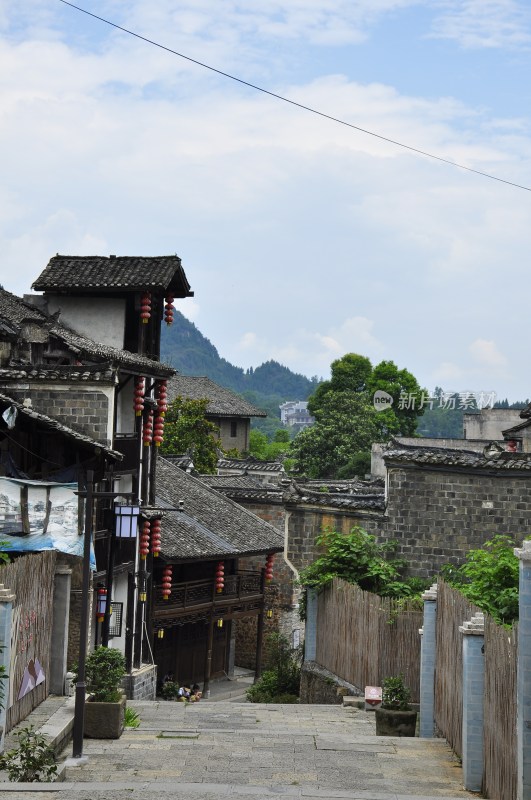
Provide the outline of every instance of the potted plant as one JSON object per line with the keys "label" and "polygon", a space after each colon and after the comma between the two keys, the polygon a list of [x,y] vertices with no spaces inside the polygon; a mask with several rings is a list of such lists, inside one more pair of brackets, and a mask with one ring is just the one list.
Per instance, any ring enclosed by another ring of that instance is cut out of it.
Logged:
{"label": "potted plant", "polygon": [[382,705],[375,710],[376,722],[376,734],[382,736],[415,736],[417,712],[411,708],[411,690],[405,685],[403,673],[384,679],[382,686]]}
{"label": "potted plant", "polygon": [[85,705],[85,713],[84,736],[91,738],[119,738],[124,728],[124,721],[126,702],[126,698],[121,688],[121,681],[126,673],[125,666],[125,660],[121,652],[115,649],[104,647],[97,647],[88,657],[86,663],[86,677],[87,687],[90,697]]}

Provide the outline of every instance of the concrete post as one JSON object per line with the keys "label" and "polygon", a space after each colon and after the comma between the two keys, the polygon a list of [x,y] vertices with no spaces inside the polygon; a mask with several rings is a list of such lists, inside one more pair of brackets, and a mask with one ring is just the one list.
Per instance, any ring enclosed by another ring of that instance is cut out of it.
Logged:
{"label": "concrete post", "polygon": [[484,613],[478,612],[471,619],[458,628],[463,635],[463,707],[462,730],[462,760],[464,788],[470,791],[480,792],[482,785],[484,762],[483,732],[484,712],[484,683],[485,673],[484,650]]}
{"label": "concrete post", "polygon": [[306,610],[305,635],[304,661],[316,661],[317,627],[317,592],[312,589],[307,589]]}
{"label": "concrete post", "polygon": [[[5,588],[3,584],[0,584],[0,665],[4,666],[7,676],[9,673],[11,654],[11,639],[12,613],[15,596],[10,590]],[[2,680],[3,695],[2,706],[0,709],[0,752],[3,752],[4,746],[4,734],[6,715],[6,710],[10,704],[9,691],[9,680]]]}
{"label": "concrete post", "polygon": [[531,541],[524,541],[521,549],[515,549],[514,553],[520,559],[519,578],[519,614],[518,637],[517,692],[517,796],[518,800],[527,800],[531,795]]}
{"label": "concrete post", "polygon": [[436,616],[437,584],[433,584],[431,588],[422,595],[424,603],[423,628],[419,632],[422,637],[421,646],[420,679],[420,721],[419,734],[421,738],[433,738],[435,726],[434,710],[435,692],[436,633]]}
{"label": "concrete post", "polygon": [[52,631],[51,643],[49,688],[51,693],[57,695],[63,695],[65,690],[65,678],[67,670],[67,660],[69,625],[71,578],[71,568],[61,565],[56,568],[54,584]]}

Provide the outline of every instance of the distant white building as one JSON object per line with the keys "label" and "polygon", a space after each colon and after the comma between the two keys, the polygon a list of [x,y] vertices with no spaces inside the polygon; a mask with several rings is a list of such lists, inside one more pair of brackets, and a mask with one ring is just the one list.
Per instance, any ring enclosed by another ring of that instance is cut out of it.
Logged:
{"label": "distant white building", "polygon": [[308,411],[308,405],[307,401],[289,401],[280,405],[281,420],[282,424],[288,427],[292,427],[297,426],[298,429],[303,429],[313,424],[315,420]]}

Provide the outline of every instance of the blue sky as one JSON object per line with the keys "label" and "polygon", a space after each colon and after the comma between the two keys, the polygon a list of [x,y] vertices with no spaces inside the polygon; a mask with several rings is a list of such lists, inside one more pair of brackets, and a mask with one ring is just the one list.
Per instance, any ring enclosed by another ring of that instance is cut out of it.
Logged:
{"label": "blue sky", "polygon": [[[26,292],[52,254],[179,254],[196,295],[180,307],[229,361],[248,368],[272,357],[307,375],[326,375],[331,361],[347,352],[360,352],[377,362],[385,358],[413,371],[423,385],[458,391],[492,391],[516,401],[531,395],[525,325],[528,317],[527,269],[531,245],[531,193],[441,164],[275,100],[122,33],[55,0],[0,1],[0,144],[3,155],[0,191],[0,239],[3,286],[17,293]],[[82,7],[175,50],[350,123],[513,182],[531,186],[531,7],[517,0],[267,0],[156,0],[97,0]]]}

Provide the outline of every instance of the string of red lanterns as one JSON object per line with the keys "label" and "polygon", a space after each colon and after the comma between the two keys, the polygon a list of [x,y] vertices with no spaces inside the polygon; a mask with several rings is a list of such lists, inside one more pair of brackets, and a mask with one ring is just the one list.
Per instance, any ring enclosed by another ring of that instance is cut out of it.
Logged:
{"label": "string of red lanterns", "polygon": [[154,519],[151,525],[151,552],[154,557],[158,557],[160,552],[161,544],[161,519]]}
{"label": "string of red lanterns", "polygon": [[164,320],[168,326],[173,323],[174,315],[174,305],[173,307],[174,300],[174,296],[170,293],[168,293],[165,298]]}
{"label": "string of red lanterns", "polygon": [[168,600],[171,594],[172,574],[172,566],[167,566],[163,569],[162,576],[162,595],[164,600]]}
{"label": "string of red lanterns", "polygon": [[167,380],[162,380],[157,383],[157,404],[158,412],[159,416],[164,416],[166,412],[168,407],[167,400]]}
{"label": "string of red lanterns", "polygon": [[217,593],[222,593],[224,586],[224,561],[219,561],[216,568],[215,579],[215,587]]}
{"label": "string of red lanterns", "polygon": [[140,558],[144,560],[146,559],[149,553],[150,543],[150,538],[151,524],[149,520],[145,520],[143,524],[140,540],[139,548]]}
{"label": "string of red lanterns", "polygon": [[143,442],[144,446],[148,446],[151,444],[153,437],[153,411],[150,410],[148,416],[145,418],[143,428]]}
{"label": "string of red lanterns", "polygon": [[134,408],[136,416],[141,416],[144,406],[145,382],[145,378],[140,376],[135,378],[134,401]]}
{"label": "string of red lanterns", "polygon": [[156,417],[155,422],[153,436],[153,440],[158,448],[163,441],[164,437],[164,417],[160,415]]}
{"label": "string of red lanterns", "polygon": [[144,292],[141,297],[140,314],[141,320],[143,324],[147,324],[151,316],[151,294],[148,292]]}
{"label": "string of red lanterns", "polygon": [[266,582],[270,582],[273,577],[273,568],[274,556],[275,555],[271,554],[266,557],[265,572],[265,578]]}

